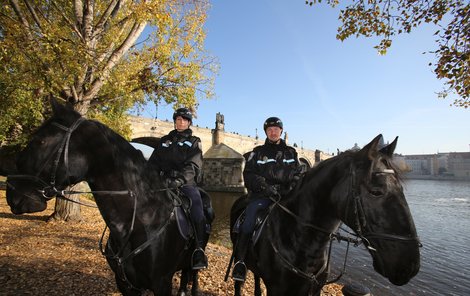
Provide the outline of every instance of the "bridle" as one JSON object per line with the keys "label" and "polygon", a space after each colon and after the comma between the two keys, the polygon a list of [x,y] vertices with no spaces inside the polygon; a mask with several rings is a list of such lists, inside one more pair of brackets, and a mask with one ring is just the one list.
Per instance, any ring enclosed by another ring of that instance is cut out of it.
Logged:
{"label": "bridle", "polygon": [[[350,199],[353,199],[354,211],[354,222],[355,226],[354,233],[346,231],[348,236],[341,235],[339,231],[333,232],[327,230],[323,228],[305,221],[303,218],[293,212],[288,208],[280,203],[280,198],[269,197],[274,203],[271,210],[276,206],[295,219],[297,223],[325,234],[329,237],[329,247],[327,261],[316,273],[310,273],[302,270],[293,264],[281,254],[280,250],[274,243],[274,239],[268,230],[269,240],[274,251],[278,256],[286,267],[299,276],[304,278],[311,282],[312,286],[315,284],[320,285],[324,285],[336,282],[341,278],[345,271],[348,253],[350,244],[353,243],[354,247],[358,247],[360,244],[364,244],[366,248],[373,252],[377,251],[366,237],[382,240],[392,240],[400,242],[415,242],[422,248],[419,238],[415,236],[410,237],[401,235],[364,231],[367,227],[367,219],[361,201],[361,195],[358,191],[357,186],[357,180],[355,167],[352,163],[349,170],[350,182],[345,211],[345,220],[348,220],[348,208],[350,203]],[[328,280],[329,267],[331,259],[332,242],[336,240],[339,242],[344,241],[347,243],[347,247],[344,258],[343,267],[339,275],[332,280]],[[395,174],[395,171],[391,169],[385,169],[374,174]],[[322,283],[317,279],[326,269],[327,275]],[[268,228],[270,224],[268,220]]]}
{"label": "bridle", "polygon": [[[7,179],[7,186],[16,191],[29,198],[34,198],[17,189],[9,180],[29,180],[41,185],[43,188],[38,190],[46,201],[53,199],[54,197],[59,198],[82,205],[97,208],[96,206],[80,202],[66,197],[67,194],[86,194],[84,193],[99,194],[125,195],[133,198],[133,210],[130,228],[127,235],[123,240],[124,242],[121,249],[117,252],[112,251],[110,244],[107,244],[106,250],[103,246],[103,241],[107,228],[106,224],[99,242],[99,247],[102,255],[116,262],[119,268],[121,278],[132,290],[143,291],[143,290],[133,285],[128,278],[125,271],[125,263],[143,251],[153,243],[167,227],[172,221],[173,212],[175,207],[179,206],[182,202],[178,195],[168,188],[164,188],[156,191],[166,191],[168,197],[172,200],[173,206],[169,216],[164,224],[159,227],[157,232],[153,234],[150,238],[132,251],[124,256],[123,252],[129,241],[134,228],[137,210],[137,194],[129,190],[103,190],[99,191],[95,190],[90,191],[58,190],[56,187],[56,178],[59,165],[62,155],[65,169],[66,179],[69,180],[69,163],[68,156],[70,140],[72,133],[87,119],[80,117],[69,127],[64,126],[56,122],[52,122],[51,124],[66,132],[56,151],[49,156],[36,175],[21,174],[15,175],[9,175]],[[54,155],[56,154],[51,171],[49,183],[46,182],[39,176]]]}
{"label": "bridle", "polygon": [[[15,175],[9,175],[7,181],[7,186],[16,191],[19,191],[9,180],[21,179],[36,182],[42,186],[42,189],[38,190],[46,201],[50,200],[55,197],[59,198],[82,205],[92,207],[97,207],[95,206],[71,199],[67,198],[66,195],[91,193],[92,194],[105,194],[126,195],[133,196],[132,192],[128,190],[110,191],[86,191],[64,190],[60,190],[56,188],[56,181],[57,173],[60,161],[63,154],[63,159],[65,170],[65,174],[67,181],[69,178],[69,147],[71,135],[86,119],[83,117],[79,117],[69,128],[56,122],[52,122],[51,124],[57,127],[65,132],[64,137],[58,145],[56,150],[46,160],[39,171],[34,175],[23,174]],[[39,176],[54,155],[56,153],[51,172],[49,182],[46,182],[41,178]],[[31,196],[21,192],[22,195],[32,198]]]}
{"label": "bridle", "polygon": [[[59,163],[63,155],[66,178],[67,180],[69,177],[68,155],[70,139],[72,134],[85,119],[86,118],[80,117],[69,127],[64,126],[56,122],[52,122],[51,124],[66,132],[56,151],[51,154],[46,160],[39,171],[34,175],[21,174],[19,175],[9,175],[7,181],[7,186],[16,191],[19,191],[9,180],[21,179],[33,181],[43,185],[42,189],[38,190],[47,201],[55,197],[65,198],[65,194],[73,193],[62,190],[58,190],[56,187],[56,179]],[[53,164],[50,176],[49,183],[46,182],[42,179],[39,176],[53,156],[55,153],[56,155]],[[21,193],[29,198],[31,196]]]}
{"label": "bridle", "polygon": [[[348,196],[345,211],[346,220],[348,220],[348,216],[349,212],[348,209],[351,197],[353,199],[354,211],[354,221],[355,227],[354,231],[368,249],[375,252],[377,250],[371,245],[370,241],[366,237],[382,240],[389,240],[403,242],[416,242],[419,247],[423,247],[418,236],[408,236],[386,233],[367,231],[368,226],[367,219],[362,203],[361,194],[358,190],[356,171],[353,164],[350,165],[350,193]],[[378,175],[395,174],[393,169],[385,169],[378,172],[374,172],[372,173]]]}

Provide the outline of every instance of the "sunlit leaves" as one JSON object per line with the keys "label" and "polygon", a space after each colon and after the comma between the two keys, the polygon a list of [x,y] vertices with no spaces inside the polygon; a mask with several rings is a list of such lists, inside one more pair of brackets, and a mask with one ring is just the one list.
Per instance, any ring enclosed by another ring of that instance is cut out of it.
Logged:
{"label": "sunlit leaves", "polygon": [[[446,89],[439,93],[441,97],[445,97],[452,92],[456,93],[460,98],[456,100],[453,105],[466,108],[470,106],[469,96],[470,90],[470,2],[463,0],[405,0],[401,1],[385,0],[354,0],[341,2],[346,6],[340,11],[339,19],[343,24],[338,28],[337,39],[342,41],[352,36],[359,37],[368,37],[377,36],[382,39],[376,47],[379,54],[385,54],[392,44],[392,39],[394,35],[405,33],[411,33],[413,29],[424,23],[430,23],[441,26],[442,30],[437,33],[437,49],[430,52],[435,53],[437,61],[434,65],[437,77],[445,80]],[[324,2],[334,7],[340,4],[340,1],[329,0]],[[315,1],[305,1],[309,6],[323,2],[320,0]]]}
{"label": "sunlit leaves", "polygon": [[[160,0],[134,1],[95,1],[85,0],[79,1],[57,0],[18,1],[12,0],[0,6],[0,73],[2,104],[5,108],[5,117],[0,118],[0,144],[9,137],[6,131],[13,129],[13,114],[24,113],[24,118],[38,118],[36,113],[46,109],[47,96],[53,95],[71,103],[83,114],[90,112],[90,116],[103,119],[118,130],[125,132],[126,128],[120,126],[125,112],[136,104],[140,106],[148,102],[184,105],[194,108],[200,99],[211,97],[215,65],[203,48],[205,33],[203,28],[208,4],[205,0],[170,1]],[[24,103],[31,102],[29,109],[22,106],[12,103],[20,100]],[[24,119],[15,123],[21,125],[32,124]]]}

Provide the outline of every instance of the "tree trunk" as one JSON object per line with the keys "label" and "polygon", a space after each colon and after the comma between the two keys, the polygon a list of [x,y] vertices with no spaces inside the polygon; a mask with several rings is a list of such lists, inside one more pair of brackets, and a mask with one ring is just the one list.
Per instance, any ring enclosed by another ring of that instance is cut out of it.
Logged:
{"label": "tree trunk", "polygon": [[[80,204],[58,198],[56,198],[55,209],[49,218],[49,220],[53,220],[68,221],[77,222],[82,221],[82,217]],[[87,186],[85,182],[81,182],[66,189],[69,190],[86,191]],[[76,201],[80,200],[80,194],[67,194],[66,197],[71,200]]]}

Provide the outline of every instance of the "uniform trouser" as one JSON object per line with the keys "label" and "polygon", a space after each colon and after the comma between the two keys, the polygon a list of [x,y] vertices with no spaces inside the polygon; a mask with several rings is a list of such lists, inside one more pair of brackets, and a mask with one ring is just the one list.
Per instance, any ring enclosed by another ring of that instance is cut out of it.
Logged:
{"label": "uniform trouser", "polygon": [[253,232],[255,225],[256,217],[259,212],[266,209],[272,204],[272,200],[268,198],[264,197],[260,197],[262,198],[257,198],[250,201],[245,211],[245,217],[244,221],[241,226],[240,232],[246,234],[250,234]]}
{"label": "uniform trouser", "polygon": [[204,239],[204,234],[203,236],[204,228],[204,217],[202,199],[199,191],[197,186],[191,185],[183,185],[180,189],[185,195],[191,199],[191,205],[190,212],[191,218],[194,224],[197,237],[197,243],[201,246]]}

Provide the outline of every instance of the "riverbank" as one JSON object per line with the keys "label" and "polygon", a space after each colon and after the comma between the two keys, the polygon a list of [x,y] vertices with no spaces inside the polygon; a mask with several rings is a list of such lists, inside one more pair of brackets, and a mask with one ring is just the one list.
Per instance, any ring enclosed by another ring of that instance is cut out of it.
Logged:
{"label": "riverbank", "polygon": [[[47,210],[41,213],[21,215],[19,216],[12,214],[6,202],[4,191],[0,190],[0,217],[1,221],[0,234],[0,286],[1,294],[6,296],[21,295],[99,295],[116,296],[121,295],[115,286],[114,275],[108,266],[106,261],[98,249],[98,242],[104,227],[104,223],[97,209],[82,207],[83,221],[75,223],[56,221],[46,221],[53,211],[54,201],[50,202]],[[210,243],[207,247],[207,253],[209,261],[209,269],[200,272],[200,296],[233,295],[233,282],[229,279],[226,283],[223,280],[230,255],[230,249]],[[329,285],[324,288],[323,296],[341,296],[340,285]],[[250,272],[247,282],[244,286],[244,295],[253,295],[253,279]],[[174,277],[174,287],[178,286],[178,276]]]}
{"label": "riverbank", "polygon": [[450,176],[440,175],[435,176],[433,175],[419,175],[405,174],[403,179],[418,180],[423,180],[442,181],[461,181],[470,182],[470,178]]}

